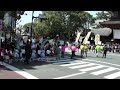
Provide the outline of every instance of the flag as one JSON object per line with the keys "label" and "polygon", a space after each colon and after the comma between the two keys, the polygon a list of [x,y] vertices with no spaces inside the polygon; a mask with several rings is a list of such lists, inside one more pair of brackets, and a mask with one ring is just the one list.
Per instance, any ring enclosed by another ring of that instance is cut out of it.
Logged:
{"label": "flag", "polygon": [[95,43],[96,45],[101,43],[99,43],[100,41],[100,36],[101,35],[97,34],[95,36]]}
{"label": "flag", "polygon": [[91,34],[91,30],[90,32],[88,32],[83,42],[83,44],[86,44]]}
{"label": "flag", "polygon": [[77,43],[80,37],[81,32],[78,31],[77,34],[76,41]]}

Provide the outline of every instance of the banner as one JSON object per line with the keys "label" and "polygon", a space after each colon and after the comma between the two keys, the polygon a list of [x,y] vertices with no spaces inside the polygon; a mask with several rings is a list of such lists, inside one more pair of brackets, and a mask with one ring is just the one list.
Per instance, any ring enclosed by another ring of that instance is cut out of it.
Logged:
{"label": "banner", "polygon": [[81,32],[78,31],[77,34],[76,41],[77,43],[80,37]]}
{"label": "banner", "polygon": [[101,35],[97,34],[95,36],[95,42],[96,46],[98,44],[100,44],[100,36]]}
{"label": "banner", "polygon": [[88,32],[83,42],[83,44],[86,44],[91,34],[91,30],[90,32]]}

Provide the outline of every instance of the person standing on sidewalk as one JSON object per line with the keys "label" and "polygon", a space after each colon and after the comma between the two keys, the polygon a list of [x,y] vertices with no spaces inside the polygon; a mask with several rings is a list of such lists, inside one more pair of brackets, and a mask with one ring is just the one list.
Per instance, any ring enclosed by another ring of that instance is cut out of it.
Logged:
{"label": "person standing on sidewalk", "polygon": [[101,58],[106,58],[106,56],[108,49],[107,45],[106,44],[103,48],[103,57]]}
{"label": "person standing on sidewalk", "polygon": [[61,50],[59,45],[56,45],[55,48],[55,52],[56,60],[60,60],[60,56]]}
{"label": "person standing on sidewalk", "polygon": [[0,65],[2,65],[4,60],[3,56],[4,56],[3,50],[4,49],[0,48],[0,60],[2,63]]}
{"label": "person standing on sidewalk", "polygon": [[28,40],[27,43],[25,46],[25,59],[24,63],[25,63],[29,64],[29,60],[31,56],[32,51],[30,42]]}

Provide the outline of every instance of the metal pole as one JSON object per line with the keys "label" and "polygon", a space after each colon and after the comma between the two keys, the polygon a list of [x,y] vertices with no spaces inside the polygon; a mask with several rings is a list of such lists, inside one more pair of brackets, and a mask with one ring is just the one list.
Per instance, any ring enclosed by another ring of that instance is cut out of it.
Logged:
{"label": "metal pole", "polygon": [[33,23],[34,15],[33,17],[34,12],[33,10],[32,14],[32,18],[31,29],[31,38],[32,36],[33,30],[32,25],[33,27]]}
{"label": "metal pole", "polygon": [[11,25],[10,36],[10,43],[12,40],[12,16],[11,18]]}

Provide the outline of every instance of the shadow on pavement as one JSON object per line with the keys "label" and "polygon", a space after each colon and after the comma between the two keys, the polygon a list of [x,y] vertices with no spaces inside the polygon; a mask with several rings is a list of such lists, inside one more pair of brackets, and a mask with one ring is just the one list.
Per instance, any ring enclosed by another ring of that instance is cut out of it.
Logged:
{"label": "shadow on pavement", "polygon": [[35,66],[40,66],[49,64],[51,64],[46,62],[40,61],[32,61],[28,64],[26,64],[23,62],[16,61],[18,62],[14,61],[9,65],[11,65],[17,68],[22,70],[27,69],[36,69]]}
{"label": "shadow on pavement", "polygon": [[11,71],[13,71],[9,69],[2,65],[0,65],[0,72],[2,70]]}
{"label": "shadow on pavement", "polygon": [[[11,65],[21,70],[28,69],[28,70],[37,69],[36,66],[41,66],[51,64],[53,64],[53,62],[38,61],[31,61],[30,64],[24,64],[24,62],[16,61],[12,60],[14,61],[9,65]],[[78,57],[80,60],[80,57],[82,61],[82,59],[80,55],[76,55],[75,58],[71,59],[71,61],[77,60]],[[70,60],[71,54],[66,52],[65,55],[66,56],[70,57],[69,58]],[[55,56],[52,57],[53,58]],[[51,57],[48,57],[50,58],[51,58]],[[51,59],[51,61],[53,60]],[[54,59],[53,61],[55,61]],[[63,57],[63,59],[64,59],[64,58]],[[83,57],[83,59],[84,59],[84,58]],[[67,59],[66,60],[67,62]],[[64,64],[64,63],[63,62],[63,64]]]}

